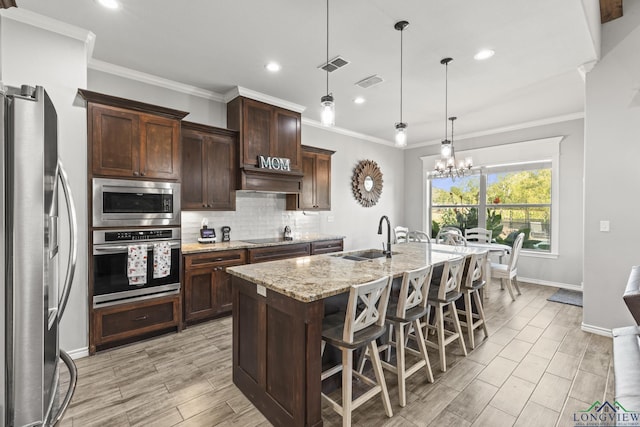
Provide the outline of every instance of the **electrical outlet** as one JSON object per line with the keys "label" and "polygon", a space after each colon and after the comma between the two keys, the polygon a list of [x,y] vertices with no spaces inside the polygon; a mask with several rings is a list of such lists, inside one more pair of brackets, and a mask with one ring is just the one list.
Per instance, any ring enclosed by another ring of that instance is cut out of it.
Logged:
{"label": "electrical outlet", "polygon": [[330,222],[334,222],[334,217],[333,215],[329,215],[328,217],[327,215],[327,222],[332,223]]}
{"label": "electrical outlet", "polygon": [[600,223],[600,232],[609,232],[610,230],[610,221],[606,220],[601,220]]}

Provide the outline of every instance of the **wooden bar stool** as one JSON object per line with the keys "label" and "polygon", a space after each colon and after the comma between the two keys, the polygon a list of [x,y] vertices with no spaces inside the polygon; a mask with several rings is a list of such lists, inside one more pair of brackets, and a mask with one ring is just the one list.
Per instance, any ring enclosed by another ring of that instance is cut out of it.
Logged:
{"label": "wooden bar stool", "polygon": [[[322,343],[321,347],[323,354],[327,342],[342,351],[342,364],[333,367],[322,373],[322,381],[342,370],[342,406],[322,392],[322,397],[343,419],[343,426],[351,426],[351,412],[380,392],[387,417],[393,415],[376,343],[376,339],[384,335],[386,331],[385,318],[389,299],[392,277],[388,276],[363,284],[351,286],[347,308],[342,322],[336,320],[339,314],[328,316],[323,320]],[[353,350],[366,346],[372,357],[372,362],[377,383],[353,369]],[[356,399],[352,401],[352,378],[354,374],[371,388]]]}
{"label": "wooden bar stool", "polygon": [[[479,291],[486,286],[488,251],[480,254],[472,254],[467,268],[463,277],[462,290],[464,297],[464,310],[458,310],[458,314],[464,315],[464,320],[461,324],[467,328],[468,340],[471,349],[475,349],[475,343],[474,330],[480,327],[483,328],[485,340],[488,336],[488,331],[486,325],[482,301]],[[473,313],[472,296],[475,302],[477,313]]]}
{"label": "wooden bar stool", "polygon": [[[426,321],[423,325],[425,329],[424,337],[427,337],[425,343],[430,347],[439,349],[441,370],[446,372],[446,360],[445,347],[458,339],[464,355],[467,356],[467,353],[455,303],[462,296],[461,289],[461,284],[465,258],[461,258],[448,261],[444,263],[439,288],[430,290],[428,298],[429,309],[432,307],[436,310],[433,326],[429,322],[429,311],[427,312]],[[454,331],[445,330],[444,320],[452,321],[454,327]],[[428,340],[428,331],[436,331],[437,342]],[[446,317],[444,310],[447,306],[448,308]]]}
{"label": "wooden bar stool", "polygon": [[[397,374],[400,406],[406,407],[406,379],[422,368],[426,366],[427,380],[433,384],[434,380],[420,321],[427,313],[427,300],[432,273],[432,265],[423,268],[405,272],[403,278],[399,296],[397,303],[389,305],[386,321],[390,326],[388,343],[380,346],[379,351],[388,351],[392,347],[396,348],[396,366],[385,361],[381,362],[383,367]],[[406,365],[405,352],[420,357],[420,360],[407,369]],[[416,340],[420,351],[407,347],[407,340],[409,336]],[[364,357],[372,357],[369,353],[365,352],[358,371],[362,372],[365,361]],[[414,335],[409,335],[405,328],[413,326]],[[393,330],[395,334],[395,341],[391,339]]]}

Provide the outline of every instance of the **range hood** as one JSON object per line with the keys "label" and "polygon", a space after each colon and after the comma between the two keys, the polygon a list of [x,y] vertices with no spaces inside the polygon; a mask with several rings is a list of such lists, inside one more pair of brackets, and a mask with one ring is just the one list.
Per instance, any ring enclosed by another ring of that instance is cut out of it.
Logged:
{"label": "range hood", "polygon": [[295,171],[282,171],[263,168],[253,167],[246,165],[239,170],[239,175],[238,190],[244,190],[292,194],[299,193],[302,185],[303,173]]}

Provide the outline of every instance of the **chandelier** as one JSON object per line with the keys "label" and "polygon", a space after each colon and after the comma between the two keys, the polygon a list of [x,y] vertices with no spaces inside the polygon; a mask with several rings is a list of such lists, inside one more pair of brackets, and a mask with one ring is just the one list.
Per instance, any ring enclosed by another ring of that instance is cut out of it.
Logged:
{"label": "chandelier", "polygon": [[[434,171],[432,175],[437,178],[452,178],[465,176],[465,174],[471,171],[473,164],[471,157],[467,157],[459,161],[456,160],[454,146],[454,122],[458,117],[448,117],[448,64],[454,59],[450,58],[444,58],[439,62],[445,66],[445,137],[441,143],[441,159],[436,162]],[[448,129],[447,120],[451,121],[451,140],[448,139]]]}

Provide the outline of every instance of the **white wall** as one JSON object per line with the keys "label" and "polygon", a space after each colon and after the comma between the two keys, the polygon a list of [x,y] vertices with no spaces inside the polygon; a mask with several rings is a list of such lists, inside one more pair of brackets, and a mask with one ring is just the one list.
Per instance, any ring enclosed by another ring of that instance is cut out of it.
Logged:
{"label": "white wall", "polygon": [[[582,202],[583,146],[583,119],[564,122],[456,141],[456,150],[460,151],[558,136],[565,136],[560,145],[560,221],[558,257],[553,259],[534,257],[521,254],[519,265],[519,276],[539,281],[579,287],[582,281]],[[405,151],[405,197],[407,201],[416,200],[406,204],[405,218],[410,229],[422,229],[425,209],[427,202],[424,198],[423,166],[420,157],[439,153],[439,146],[431,145]]]}
{"label": "white wall", "polygon": [[[640,84],[640,1],[624,3],[624,16],[604,25],[602,29],[602,56],[600,62],[587,74],[586,85],[585,152],[584,243],[584,326],[607,329],[633,324],[633,320],[623,302],[622,297],[631,266],[640,264],[640,229],[638,225],[640,170],[638,166],[640,155],[640,100],[637,95]],[[610,220],[611,231],[607,233],[598,231],[600,220]]]}
{"label": "white wall", "polygon": [[[58,116],[58,126],[59,156],[66,168],[75,200],[78,219],[79,241],[78,259],[75,278],[67,308],[60,327],[60,346],[67,350],[86,349],[88,325],[87,318],[87,231],[86,145],[86,109],[75,104],[77,88],[86,86],[86,59],[87,55],[85,41],[45,30],[11,19],[12,11],[2,12],[0,20],[0,65],[2,80],[5,85],[18,86],[22,84],[39,85],[44,86],[54,103]],[[61,269],[64,269],[68,245],[65,232],[61,229]]]}

